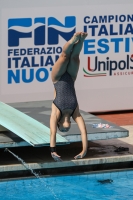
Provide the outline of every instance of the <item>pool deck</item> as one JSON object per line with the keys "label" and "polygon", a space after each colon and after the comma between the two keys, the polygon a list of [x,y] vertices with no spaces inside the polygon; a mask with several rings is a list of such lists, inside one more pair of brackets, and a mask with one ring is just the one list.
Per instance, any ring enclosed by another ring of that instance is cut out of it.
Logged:
{"label": "pool deck", "polygon": [[[76,168],[85,167],[91,168],[93,166],[97,166],[97,169],[100,169],[100,165],[101,166],[116,164],[121,168],[122,163],[129,163],[132,165],[129,167],[133,167],[133,125],[123,126],[123,128],[129,130],[129,137],[116,139],[103,140],[99,140],[92,142],[90,140],[88,151],[86,156],[82,159],[75,160],[73,157],[81,151],[81,142],[74,143],[61,146],[57,147],[58,154],[61,155],[63,162],[55,162],[50,155],[49,148],[48,146],[42,147],[28,147],[8,148],[10,150],[21,158],[26,162],[27,166],[37,171],[42,170],[46,171],[47,170],[46,174],[50,174],[54,173],[55,174],[62,170],[64,172],[68,168],[70,172],[72,168]],[[4,152],[4,149],[0,149],[0,178],[7,178],[9,174],[13,173],[26,172],[27,170],[15,157],[8,152]],[[115,152],[114,150],[121,146],[129,148],[129,151]]]}

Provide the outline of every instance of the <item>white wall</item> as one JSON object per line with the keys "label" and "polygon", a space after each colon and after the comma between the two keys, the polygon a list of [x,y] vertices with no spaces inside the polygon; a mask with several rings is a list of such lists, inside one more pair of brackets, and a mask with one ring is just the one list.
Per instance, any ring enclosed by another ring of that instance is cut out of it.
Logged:
{"label": "white wall", "polygon": [[[86,8],[90,9],[94,16],[97,14],[98,6],[103,9],[103,5],[105,8],[113,6],[117,8],[119,13],[125,6],[125,10],[128,10],[128,8],[133,8],[133,0],[114,0],[110,1],[104,0],[69,0],[65,1],[61,0],[26,0],[21,1],[19,0],[0,0],[0,11],[1,15],[0,20],[0,66],[0,101],[11,103],[11,102],[34,101],[52,99],[53,97],[53,86],[50,80],[46,83],[40,86],[36,81],[32,87],[26,84],[21,87],[18,85],[14,85],[14,90],[12,90],[12,87],[8,87],[5,83],[5,74],[4,69],[6,53],[4,46],[5,39],[3,39],[4,33],[4,25],[4,16],[9,15],[10,19],[10,11],[11,9],[11,18],[13,15],[17,17],[17,9],[18,7],[18,15],[22,15],[24,18],[24,12],[26,17],[31,17],[27,15],[29,7],[38,15],[38,8],[42,10],[44,7],[44,15],[51,7],[51,11],[50,15],[60,15],[63,9],[70,14],[70,10],[77,14],[80,18],[84,13]],[[76,90],[79,102],[80,108],[90,112],[95,111],[123,110],[129,109],[133,109],[133,82],[130,76],[126,77],[122,76],[117,78],[119,79],[109,77],[105,79],[100,78],[94,79],[96,78],[83,79],[82,67],[85,63],[85,59],[82,52],[81,59],[81,65],[78,77],[76,84]],[[65,41],[61,41],[61,45],[63,45]],[[132,47],[131,55],[133,52],[133,48]],[[20,9],[22,13],[19,13]],[[121,55],[119,56],[122,60]],[[75,10],[77,6],[77,11]],[[8,11],[9,13],[4,13]],[[41,14],[42,17],[42,11]]]}

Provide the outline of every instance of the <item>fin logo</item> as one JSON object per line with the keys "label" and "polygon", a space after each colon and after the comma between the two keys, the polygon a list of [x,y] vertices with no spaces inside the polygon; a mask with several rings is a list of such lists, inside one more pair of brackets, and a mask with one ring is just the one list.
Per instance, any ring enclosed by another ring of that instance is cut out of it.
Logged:
{"label": "fin logo", "polygon": [[[19,18],[9,19],[8,22],[8,46],[11,47],[18,47],[21,38],[25,39],[26,38],[33,38],[34,44],[35,45],[45,45],[47,40],[47,44],[50,45],[57,45],[59,42],[59,35],[67,41],[72,37],[76,30],[76,17],[74,16],[66,16],[64,20],[65,21],[64,24],[63,24],[55,18],[53,17],[49,17],[46,22],[46,17],[34,18],[35,19],[29,18]],[[46,36],[46,30],[48,33],[47,39]],[[46,29],[47,27],[47,31]],[[33,33],[34,31],[34,35]]]}

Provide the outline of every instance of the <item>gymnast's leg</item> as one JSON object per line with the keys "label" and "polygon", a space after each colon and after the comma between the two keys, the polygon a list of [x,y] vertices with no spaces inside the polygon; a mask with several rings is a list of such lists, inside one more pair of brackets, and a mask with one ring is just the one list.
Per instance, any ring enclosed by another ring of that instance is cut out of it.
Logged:
{"label": "gymnast's leg", "polygon": [[59,58],[54,65],[52,71],[51,76],[52,80],[54,83],[58,81],[63,74],[64,74],[67,69],[67,65],[68,65],[72,50],[75,43],[79,40],[80,36],[80,33],[82,32],[78,32],[76,33],[75,33],[73,37],[64,45],[62,52]]}
{"label": "gymnast's leg", "polygon": [[76,44],[74,44],[70,59],[70,61],[67,67],[67,70],[68,72],[71,76],[74,81],[76,80],[77,75],[79,68],[80,61],[79,56],[80,52],[81,52],[84,40],[87,36],[87,33],[85,33],[81,32],[79,40]]}

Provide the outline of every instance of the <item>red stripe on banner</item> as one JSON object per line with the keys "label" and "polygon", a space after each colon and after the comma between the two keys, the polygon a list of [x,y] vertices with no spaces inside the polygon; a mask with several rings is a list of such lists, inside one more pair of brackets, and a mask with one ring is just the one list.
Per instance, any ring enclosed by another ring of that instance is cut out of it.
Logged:
{"label": "red stripe on banner", "polygon": [[107,75],[102,75],[94,76],[90,76],[84,75],[84,77],[97,77],[101,76],[105,76]]}

